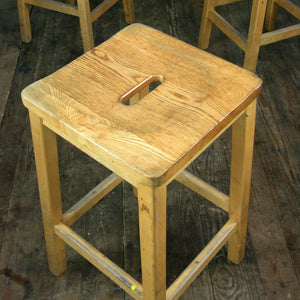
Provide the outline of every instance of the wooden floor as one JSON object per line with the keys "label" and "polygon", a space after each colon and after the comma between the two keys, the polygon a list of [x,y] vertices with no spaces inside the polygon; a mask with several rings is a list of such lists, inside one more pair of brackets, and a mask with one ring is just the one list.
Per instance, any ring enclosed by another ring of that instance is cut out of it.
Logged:
{"label": "wooden floor", "polygon": [[[31,12],[33,41],[27,45],[20,41],[16,4],[16,0],[1,0],[0,5],[0,237],[0,299],[130,299],[123,291],[68,247],[68,268],[62,276],[56,278],[48,271],[39,203],[34,159],[27,110],[23,107],[20,97],[21,90],[29,84],[51,73],[82,54],[82,46],[77,18],[34,7]],[[258,102],[256,138],[255,142],[252,184],[246,256],[239,265],[232,264],[226,260],[226,249],[222,249],[205,270],[180,299],[299,299],[300,253],[300,233],[299,146],[300,38],[294,38],[261,48],[257,73],[264,81],[263,90]],[[129,185],[125,181],[74,225],[74,229],[137,279],[141,281],[138,233],[137,202]],[[179,184],[173,183],[168,187],[167,280],[168,285],[177,277],[226,221],[227,215],[211,204]],[[135,0],[136,21],[154,27],[196,46],[203,1],[175,0]],[[107,170],[59,138],[62,197],[65,210],[109,174]],[[230,146],[230,132],[229,131],[190,166],[190,170],[221,190],[228,193]],[[96,45],[101,43],[124,26],[121,1],[94,24]],[[241,66],[244,54],[218,30],[214,29],[208,51]],[[251,2],[245,1],[220,9],[245,35],[247,31]],[[278,19],[278,26],[296,23],[292,17],[280,9]]]}

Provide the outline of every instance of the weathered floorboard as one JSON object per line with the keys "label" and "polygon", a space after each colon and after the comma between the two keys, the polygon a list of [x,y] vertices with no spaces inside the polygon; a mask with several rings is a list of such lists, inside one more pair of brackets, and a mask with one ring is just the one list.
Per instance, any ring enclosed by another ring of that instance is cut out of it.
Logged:
{"label": "weathered floorboard", "polygon": [[[22,104],[20,94],[23,88],[35,80],[35,70],[39,55],[38,56],[39,51],[35,44],[33,43],[29,45],[23,45],[18,59],[18,63],[15,70],[13,79],[7,101],[5,109],[4,121],[1,125],[0,132],[0,156],[1,160],[0,177],[0,205],[1,209],[0,216],[1,220],[0,233],[0,246],[2,245],[3,233],[7,216],[10,199],[19,157],[22,145],[22,138],[26,124],[27,113]],[[45,23],[44,14],[36,15],[36,20],[43,27]],[[43,35],[43,31],[34,31],[36,34],[36,42],[40,44]],[[18,26],[14,30],[18,32]],[[19,23],[15,22],[16,26]]]}
{"label": "weathered floorboard", "polygon": [[17,1],[1,1],[0,6],[0,49],[0,114],[0,126],[1,124],[7,102],[9,95],[11,89],[12,81],[16,68],[17,61],[19,57],[20,49],[21,42],[19,38],[19,33],[16,29],[18,25],[17,12]]}

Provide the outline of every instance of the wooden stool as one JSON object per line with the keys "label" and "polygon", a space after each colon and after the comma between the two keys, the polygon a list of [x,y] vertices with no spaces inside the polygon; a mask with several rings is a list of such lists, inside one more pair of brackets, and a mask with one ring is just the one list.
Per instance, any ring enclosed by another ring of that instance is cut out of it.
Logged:
{"label": "wooden stool", "polygon": [[[276,42],[281,40],[300,35],[300,24],[286,27],[282,29],[274,30],[277,8],[279,4],[282,7],[298,19],[300,20],[300,8],[294,4],[289,0],[253,0],[248,36],[246,39],[229,23],[215,10],[215,7],[239,1],[241,0],[204,0],[204,5],[199,36],[199,48],[206,49],[209,45],[209,41],[211,32],[212,24],[214,24],[222,31],[245,52],[244,67],[250,71],[255,72],[256,68],[259,50],[261,46]],[[272,32],[263,33],[263,26],[265,17],[266,15],[266,29]],[[267,14],[266,12],[267,4],[268,4]]]}
{"label": "wooden stool", "polygon": [[[244,257],[255,120],[256,99],[261,89],[261,81],[252,73],[160,32],[140,24],[134,24],[124,29],[105,42],[51,75],[27,87],[22,93],[23,103],[29,110],[35,154],[44,227],[50,270],[58,276],[67,268],[64,241],[78,252],[121,287],[135,299],[177,299],[222,247],[228,242],[228,258],[236,264]],[[92,246],[69,227],[73,223],[124,179],[133,185],[138,192],[140,244],[142,272],[142,285]],[[166,291],[166,206],[167,186],[174,178],[206,198],[229,213],[229,220],[173,284]],[[114,172],[68,211],[62,214],[56,141],[56,133]],[[225,195],[185,170],[202,152],[230,126],[232,126],[232,150],[230,196]],[[148,85],[155,82],[161,84],[148,94]],[[132,101],[132,105],[126,105],[130,99],[139,97],[141,101]]]}
{"label": "wooden stool", "polygon": [[[24,42],[30,42],[32,38],[31,35],[31,30],[29,10],[29,6],[32,5],[41,7],[67,14],[79,17],[82,38],[84,50],[85,52],[88,51],[94,47],[94,43],[92,23],[96,20],[119,0],[105,0],[100,3],[92,12],[90,8],[89,0],[77,0],[77,6],[75,6],[75,0],[66,0],[66,4],[61,2],[53,0],[18,0],[18,6],[20,25],[21,37]],[[134,17],[133,0],[123,0],[124,9],[126,22],[130,24],[134,22]]]}

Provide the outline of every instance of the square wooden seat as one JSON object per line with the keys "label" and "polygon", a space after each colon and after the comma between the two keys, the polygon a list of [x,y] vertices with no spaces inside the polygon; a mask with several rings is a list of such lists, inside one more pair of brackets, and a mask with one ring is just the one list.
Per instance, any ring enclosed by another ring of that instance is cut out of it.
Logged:
{"label": "square wooden seat", "polygon": [[[35,154],[49,266],[52,272],[59,276],[66,268],[65,242],[77,251],[121,287],[135,299],[177,299],[222,247],[228,242],[228,258],[237,264],[244,257],[255,120],[256,97],[260,94],[262,82],[254,74],[167,35],[143,25],[135,24],[127,27],[105,42],[51,75],[27,87],[22,93],[23,103],[29,110]],[[142,283],[138,282],[97,250],[69,227],[74,222],[124,179],[137,189],[139,210],[139,221],[142,275]],[[166,206],[167,186],[174,178],[230,213],[228,221],[210,242],[170,287],[166,290]],[[63,214],[61,204],[56,139],[56,133],[114,172],[76,204]],[[185,170],[198,156],[205,149],[230,126],[232,126],[232,152],[230,190],[229,196],[222,193]],[[149,93],[149,85],[155,82],[160,85]]]}

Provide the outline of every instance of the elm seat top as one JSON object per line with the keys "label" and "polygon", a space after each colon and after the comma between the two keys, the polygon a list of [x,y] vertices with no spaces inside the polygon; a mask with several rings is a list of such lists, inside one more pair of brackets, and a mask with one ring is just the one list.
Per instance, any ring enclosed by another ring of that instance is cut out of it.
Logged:
{"label": "elm seat top", "polygon": [[[51,75],[32,84],[23,90],[22,95],[23,103],[29,110],[42,118],[45,125],[68,140],[103,164],[127,178],[129,182],[142,182],[148,185],[155,185],[165,181],[194,156],[250,104],[260,93],[262,81],[253,74],[241,68],[149,27],[141,24],[134,24],[125,28],[106,41]],[[160,85],[136,104],[131,106],[124,105],[121,101],[131,96],[130,91],[153,80],[162,81]]]}

